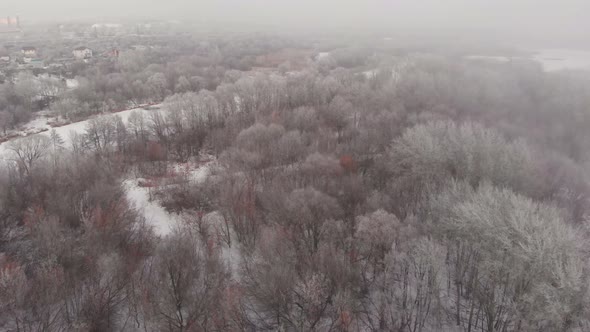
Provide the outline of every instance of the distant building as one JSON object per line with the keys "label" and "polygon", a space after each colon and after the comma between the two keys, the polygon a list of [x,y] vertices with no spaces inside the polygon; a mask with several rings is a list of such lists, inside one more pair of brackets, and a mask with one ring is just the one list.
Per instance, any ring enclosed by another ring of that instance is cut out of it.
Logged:
{"label": "distant building", "polygon": [[0,18],[0,33],[10,33],[21,32],[20,21],[18,17],[7,17],[5,18]]}
{"label": "distant building", "polygon": [[45,68],[43,59],[32,59],[31,61],[27,63],[27,67],[30,68],[37,69],[41,69]]}
{"label": "distant building", "polygon": [[37,56],[37,49],[34,47],[28,46],[26,46],[22,48],[21,51],[24,56],[29,58],[33,58]]}
{"label": "distant building", "polygon": [[87,47],[85,47],[81,46],[83,47],[78,47],[73,50],[73,52],[72,52],[74,57],[81,60],[84,59],[88,59],[92,58],[93,54],[93,51]]}
{"label": "distant building", "polygon": [[10,62],[10,56],[8,55],[4,55],[0,56],[0,62],[1,62],[5,63]]}
{"label": "distant building", "polygon": [[43,59],[35,58],[24,57],[23,60],[23,64],[18,66],[20,67],[18,68],[37,69],[41,69],[45,67]]}
{"label": "distant building", "polygon": [[20,26],[18,17],[8,17],[4,18],[0,18],[0,25],[5,25]]}

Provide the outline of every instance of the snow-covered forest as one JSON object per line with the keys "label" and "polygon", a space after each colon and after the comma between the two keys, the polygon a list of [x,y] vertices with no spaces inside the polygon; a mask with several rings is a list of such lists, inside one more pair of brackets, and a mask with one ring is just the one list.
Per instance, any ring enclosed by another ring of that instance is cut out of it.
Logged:
{"label": "snow-covered forest", "polygon": [[[0,150],[0,331],[409,331],[590,331],[590,264],[590,76],[583,70],[547,70],[531,56],[520,55],[505,61],[435,48],[402,48],[387,38],[364,39],[231,34],[203,41],[178,36],[162,48],[128,51],[112,61],[76,64],[74,87],[31,74],[20,74],[0,85],[0,129],[5,135]],[[33,119],[30,131],[20,127]],[[48,91],[41,105],[39,91]]]}

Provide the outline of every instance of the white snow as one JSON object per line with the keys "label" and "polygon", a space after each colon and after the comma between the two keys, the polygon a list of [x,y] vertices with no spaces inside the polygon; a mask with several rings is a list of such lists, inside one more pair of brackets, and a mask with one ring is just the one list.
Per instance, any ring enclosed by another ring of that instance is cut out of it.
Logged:
{"label": "white snow", "polygon": [[236,235],[231,226],[229,226],[229,235],[231,239],[231,247],[227,244],[225,237],[228,236],[226,227],[223,215],[218,211],[213,211],[203,216],[203,222],[209,230],[210,234],[216,234],[220,237],[215,238],[218,245],[220,257],[232,275],[235,281],[238,281],[239,277],[240,263],[242,259],[239,242]]}
{"label": "white snow", "polygon": [[181,216],[169,213],[159,204],[157,200],[150,200],[150,188],[139,187],[137,183],[139,179],[137,180],[130,179],[123,182],[124,187],[126,190],[126,196],[130,204],[131,204],[144,216],[147,223],[152,226],[155,233],[160,236],[165,236],[171,233],[173,229],[181,224]]}
{"label": "white snow", "polygon": [[509,62],[510,60],[511,59],[505,56],[498,56],[478,55],[469,55],[464,57],[469,60],[482,60],[486,61],[503,62]]}
{"label": "white snow", "polygon": [[74,89],[78,87],[79,87],[80,82],[76,79],[66,79],[66,87],[69,89]]}
{"label": "white snow", "polygon": [[233,246],[229,247],[225,244],[223,244],[221,252],[221,256],[229,270],[230,270],[231,274],[235,281],[239,281],[240,271],[240,264],[242,260],[241,252],[239,247],[240,245],[233,231],[231,231],[232,241],[232,245]]}
{"label": "white snow", "polygon": [[122,24],[116,23],[96,23],[91,26],[92,29],[100,29],[104,28],[117,29],[122,28]]}
{"label": "white snow", "polygon": [[38,112],[36,117],[28,122],[19,126],[18,129],[7,130],[7,135],[12,135],[25,136],[35,134],[51,128],[51,127],[48,123],[51,117],[45,112]]}
{"label": "white snow", "polygon": [[177,164],[173,166],[174,171],[178,174],[183,174],[187,175],[187,180],[194,183],[200,183],[204,181],[210,174],[211,167],[211,163],[209,162],[199,167],[189,164]]}
{"label": "white snow", "polygon": [[[157,187],[139,187],[138,182],[151,182],[143,179],[126,179],[123,183],[128,201],[145,217],[147,224],[153,227],[155,233],[160,236],[165,236],[169,234],[176,228],[182,226],[182,215],[167,212],[156,199],[150,199],[150,190],[157,190]],[[199,183],[204,181],[209,174],[210,171],[211,161],[195,168],[192,164],[177,164],[172,166],[177,173],[187,175],[186,180],[192,183]],[[156,183],[156,186],[166,186],[166,183]]]}
{"label": "white snow", "polygon": [[327,58],[329,55],[330,57],[330,52],[319,52],[316,57],[317,62],[318,61],[322,59]]}
{"label": "white snow", "polygon": [[[167,212],[155,199],[150,199],[150,192],[151,188],[145,187],[139,187],[138,182],[143,179],[126,179],[123,183],[128,201],[144,216],[147,223],[152,226],[155,233],[160,236],[165,236],[171,233],[176,227],[180,227],[182,223],[182,215],[179,215]],[[60,127],[52,128],[47,124],[48,118],[44,115],[23,126],[23,130],[21,132],[23,136],[27,133],[25,129],[37,131],[44,128],[48,129],[54,129],[62,138],[66,143],[66,147],[71,146],[71,134],[74,132],[80,134],[84,133],[90,119],[66,125]],[[179,164],[173,166],[176,171],[187,176],[187,180],[193,183],[199,183],[205,180],[210,173],[211,161],[200,165],[195,163]],[[130,114],[134,111],[145,112],[154,112],[142,108],[139,108],[111,114],[105,114],[97,117],[119,115],[125,123],[127,122]],[[2,156],[6,151],[5,142],[0,145],[0,160]],[[50,135],[50,130],[43,132],[34,135]]]}
{"label": "white snow", "polygon": [[49,129],[50,125],[48,123],[50,119],[47,117],[42,115],[34,119],[22,126],[22,130],[26,132],[43,130],[44,129]]}
{"label": "white snow", "polygon": [[373,70],[368,70],[361,73],[368,79],[374,78],[378,73],[378,69],[371,69]]}
{"label": "white snow", "polygon": [[[69,139],[72,132],[80,134],[84,133],[90,120],[97,117],[94,117],[89,119],[82,121],[54,128],[59,135],[69,144]],[[116,113],[111,113],[97,116],[99,117],[112,116],[116,115],[122,118],[123,122],[127,123],[129,116],[133,111],[144,112],[150,112],[142,108],[138,108],[124,111]],[[49,135],[49,131],[48,131],[41,134]]]}
{"label": "white snow", "polygon": [[[51,128],[47,123],[48,119],[43,117],[40,117],[30,122],[22,127],[29,128],[29,131],[23,130],[18,134],[21,136],[27,136],[27,134],[40,131],[42,129],[50,129],[38,134],[41,135],[49,135],[52,129],[56,131],[66,143],[68,148],[71,142],[70,138],[73,132],[80,134],[85,132],[88,122],[95,117],[82,121],[73,123],[59,127]],[[104,114],[96,117],[112,116],[115,115],[122,117],[123,122],[127,123],[129,116],[133,111],[144,112],[146,113],[151,111],[141,108],[137,108],[115,113]],[[4,154],[6,141],[5,143],[0,143],[0,155]]]}
{"label": "white snow", "polygon": [[[391,77],[393,78],[394,82],[398,82],[401,79],[402,75],[402,71],[405,66],[406,65],[398,65],[391,68]],[[367,79],[372,79],[376,78],[379,73],[379,69],[375,68],[370,70],[364,71],[361,74]]]}

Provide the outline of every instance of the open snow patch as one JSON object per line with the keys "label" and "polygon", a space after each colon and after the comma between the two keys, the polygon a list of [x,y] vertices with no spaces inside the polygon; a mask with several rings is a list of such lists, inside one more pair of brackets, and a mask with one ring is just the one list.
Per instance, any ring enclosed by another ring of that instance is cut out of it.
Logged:
{"label": "open snow patch", "polygon": [[123,182],[126,193],[127,200],[136,208],[138,212],[144,216],[147,224],[153,227],[155,233],[160,236],[165,236],[171,233],[173,229],[181,224],[181,216],[167,212],[159,203],[158,201],[150,198],[150,188],[146,188],[138,186],[138,180],[134,180],[130,179]]}

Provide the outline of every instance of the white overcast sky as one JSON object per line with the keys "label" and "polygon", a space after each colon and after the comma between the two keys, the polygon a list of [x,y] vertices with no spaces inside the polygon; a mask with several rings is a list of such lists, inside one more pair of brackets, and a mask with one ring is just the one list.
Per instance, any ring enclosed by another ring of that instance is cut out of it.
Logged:
{"label": "white overcast sky", "polygon": [[0,16],[20,15],[23,20],[54,19],[146,17],[157,18],[201,19],[206,18],[218,21],[239,22],[251,22],[290,26],[317,26],[358,28],[380,26],[429,30],[447,29],[496,31],[500,33],[514,32],[522,34],[564,37],[575,35],[583,39],[590,31],[590,0],[0,0]]}

